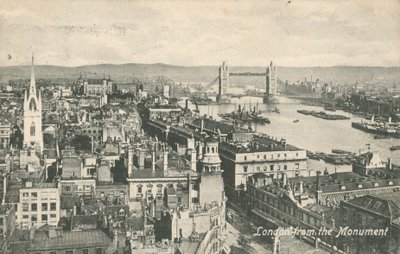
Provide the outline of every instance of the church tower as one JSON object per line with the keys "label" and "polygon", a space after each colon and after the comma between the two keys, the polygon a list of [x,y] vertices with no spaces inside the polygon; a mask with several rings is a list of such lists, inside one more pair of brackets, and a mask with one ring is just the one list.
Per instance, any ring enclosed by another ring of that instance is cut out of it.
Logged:
{"label": "church tower", "polygon": [[199,191],[200,195],[199,200],[201,204],[209,204],[215,201],[219,203],[225,200],[224,186],[222,176],[221,166],[221,162],[218,151],[218,140],[211,137],[207,137],[204,141],[204,150],[203,157],[201,158],[199,167],[200,179]]}
{"label": "church tower", "polygon": [[31,77],[29,89],[25,89],[24,100],[24,142],[23,140],[24,147],[30,148],[34,148],[36,152],[41,153],[43,148],[42,120],[42,106],[41,95],[40,91],[36,87],[34,69],[34,56],[32,56]]}

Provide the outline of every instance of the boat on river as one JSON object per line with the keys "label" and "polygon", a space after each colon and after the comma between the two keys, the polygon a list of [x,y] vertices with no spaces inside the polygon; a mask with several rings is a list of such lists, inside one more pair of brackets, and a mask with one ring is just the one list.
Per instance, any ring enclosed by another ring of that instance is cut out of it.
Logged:
{"label": "boat on river", "polygon": [[[379,136],[383,138],[384,136],[389,137],[391,137],[400,138],[400,123],[393,123],[391,122],[391,118],[386,122],[379,121],[375,121],[374,117],[372,117],[370,121],[352,122],[352,127],[369,133],[377,134],[376,136]],[[375,139],[380,139],[382,138],[375,138],[375,136],[374,137]]]}
{"label": "boat on river", "polygon": [[249,124],[253,123],[262,124],[268,124],[271,122],[270,121],[267,117],[262,115],[255,107],[252,109],[245,111],[245,106],[241,107],[241,105],[239,105],[238,110],[235,110],[229,113],[219,113],[218,115],[222,118],[226,120],[228,120],[241,124]]}
{"label": "boat on river", "polygon": [[376,135],[375,134],[374,139],[388,139],[391,137],[387,135]]}
{"label": "boat on river", "polygon": [[391,151],[400,150],[400,145],[394,145],[390,147],[390,149]]}
{"label": "boat on river", "polygon": [[306,115],[310,115],[319,118],[327,120],[345,120],[350,119],[349,117],[341,115],[327,114],[326,112],[320,111],[319,112],[317,111],[311,110],[313,111],[303,110],[297,110],[297,112]]}

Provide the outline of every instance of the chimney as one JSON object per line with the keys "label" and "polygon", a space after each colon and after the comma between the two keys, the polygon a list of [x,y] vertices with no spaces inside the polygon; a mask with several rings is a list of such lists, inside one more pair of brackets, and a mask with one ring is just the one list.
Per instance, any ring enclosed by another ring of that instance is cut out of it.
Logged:
{"label": "chimney", "polygon": [[196,149],[191,149],[190,152],[190,160],[191,170],[196,171],[196,161],[197,163],[196,154]]}
{"label": "chimney", "polygon": [[133,170],[133,152],[131,147],[129,147],[128,150],[128,174],[131,174]]}
{"label": "chimney", "polygon": [[389,170],[392,170],[393,166],[392,168],[392,162],[390,158],[388,158],[387,167]]}
{"label": "chimney", "polygon": [[204,119],[201,119],[200,128],[200,133],[203,133],[204,131]]}
{"label": "chimney", "polygon": [[284,188],[287,184],[287,177],[286,173],[283,173],[282,176],[283,182],[283,186]]}
{"label": "chimney", "polygon": [[304,185],[302,181],[300,181],[299,186],[299,192],[302,193],[304,192]]}
{"label": "chimney", "polygon": [[94,138],[92,135],[91,140],[91,152],[94,153]]}
{"label": "chimney", "polygon": [[144,169],[145,165],[145,159],[146,151],[143,149],[139,149],[139,159],[138,163],[139,169]]}
{"label": "chimney", "polygon": [[165,174],[168,170],[168,152],[167,148],[164,148],[163,155],[163,170]]}
{"label": "chimney", "polygon": [[2,204],[6,203],[5,202],[5,200],[7,189],[7,176],[5,173],[3,176],[3,191]]}
{"label": "chimney", "polygon": [[316,172],[317,176],[317,183],[316,181],[317,187],[317,191],[321,190],[320,189],[320,177],[321,171],[318,171]]}
{"label": "chimney", "polygon": [[25,186],[27,188],[31,188],[33,184],[32,181],[26,181]]}
{"label": "chimney", "polygon": [[155,155],[156,157],[155,153],[155,149],[153,147],[152,154],[152,171],[155,172],[155,167],[156,163],[155,160],[156,162]]}
{"label": "chimney", "polygon": [[73,207],[73,215],[76,216],[77,214],[77,208],[75,204]]}
{"label": "chimney", "polygon": [[198,158],[201,159],[203,154],[203,150],[202,143],[203,142],[199,141],[198,146],[198,151],[199,149],[198,154]]}
{"label": "chimney", "polygon": [[192,208],[191,207],[192,198],[191,193],[191,186],[190,179],[190,175],[188,172],[187,176],[187,180],[188,192],[188,209]]}

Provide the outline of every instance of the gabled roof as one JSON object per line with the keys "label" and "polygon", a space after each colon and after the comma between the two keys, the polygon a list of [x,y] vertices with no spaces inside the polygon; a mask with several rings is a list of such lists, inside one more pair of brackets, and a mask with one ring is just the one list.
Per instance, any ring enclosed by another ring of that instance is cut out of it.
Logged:
{"label": "gabled roof", "polygon": [[[377,195],[368,195],[346,201],[343,202],[348,203],[360,208],[367,210],[371,212],[376,213],[389,218],[396,218],[400,217],[400,210],[399,206],[394,203],[390,195],[385,197],[385,195],[375,196]],[[399,193],[396,192],[393,196],[398,196]],[[398,201],[398,197],[394,199]]]}

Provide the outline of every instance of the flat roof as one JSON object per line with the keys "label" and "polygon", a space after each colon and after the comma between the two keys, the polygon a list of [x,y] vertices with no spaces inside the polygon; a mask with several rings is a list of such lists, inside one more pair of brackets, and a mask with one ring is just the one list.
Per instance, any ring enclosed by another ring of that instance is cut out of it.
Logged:
{"label": "flat roof", "polygon": [[76,231],[72,232],[70,231],[65,231],[61,232],[61,237],[49,238],[47,232],[43,231],[39,231],[35,232],[34,243],[27,249],[31,251],[46,250],[66,249],[71,248],[96,247],[105,247],[110,245],[111,241],[105,233],[99,230],[94,230],[90,231]]}

